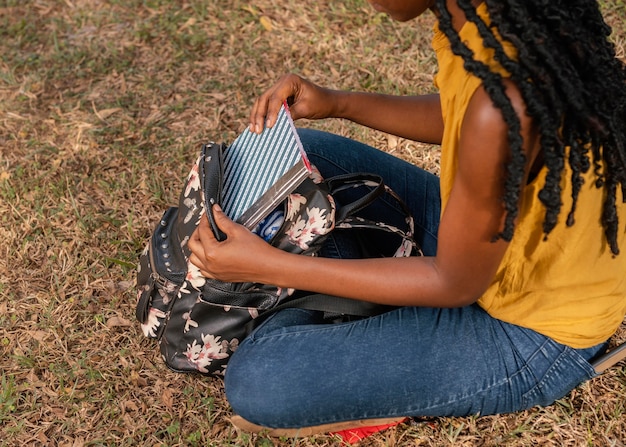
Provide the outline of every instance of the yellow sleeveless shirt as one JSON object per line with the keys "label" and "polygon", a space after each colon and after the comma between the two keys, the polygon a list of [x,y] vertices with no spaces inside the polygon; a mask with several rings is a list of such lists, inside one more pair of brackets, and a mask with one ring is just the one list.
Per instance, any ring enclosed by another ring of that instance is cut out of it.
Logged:
{"label": "yellow sleeveless shirt", "polygon": [[[491,315],[503,321],[532,329],[557,341],[575,348],[591,347],[608,339],[620,325],[626,313],[626,206],[622,202],[622,196],[618,193],[617,204],[620,221],[618,239],[621,255],[612,256],[606,241],[600,219],[604,192],[595,188],[591,170],[587,176],[578,199],[574,225],[568,228],[564,222],[572,204],[569,165],[562,176],[562,197],[563,205],[558,224],[545,240],[542,228],[545,211],[537,196],[545,181],[546,168],[524,188],[521,209],[513,238],[491,284],[477,303]],[[442,210],[446,206],[454,180],[457,166],[457,154],[462,121],[469,102],[481,81],[464,69],[462,59],[451,52],[449,41],[436,25],[432,45],[437,54],[439,70],[434,81],[440,91],[443,118],[445,123],[441,151],[441,186]],[[489,65],[493,71],[508,75],[493,58],[493,50],[484,48],[476,26],[468,21],[460,31],[460,37],[474,52],[474,57]],[[484,2],[478,11],[485,21],[489,21]],[[509,45],[505,49],[509,55],[515,56],[515,49]]]}

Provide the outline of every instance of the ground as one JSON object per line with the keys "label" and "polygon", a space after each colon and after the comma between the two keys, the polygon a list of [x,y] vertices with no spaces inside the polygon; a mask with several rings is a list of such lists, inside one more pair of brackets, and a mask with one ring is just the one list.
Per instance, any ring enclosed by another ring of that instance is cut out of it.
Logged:
{"label": "ground", "polygon": [[[433,16],[429,15],[405,24],[394,23],[361,0],[302,2],[291,0],[180,0],[0,0],[0,285],[0,446],[121,446],[336,446],[337,438],[327,437],[273,441],[264,436],[240,433],[229,424],[230,409],[224,397],[220,380],[172,373],[165,368],[152,341],[144,339],[134,318],[136,262],[154,224],[166,207],[176,202],[185,175],[204,141],[231,141],[244,128],[252,101],[282,73],[293,71],[330,87],[410,94],[431,92],[435,61],[429,46]],[[581,386],[551,407],[502,416],[418,420],[378,434],[361,443],[365,446],[497,446],[556,445],[623,446],[626,432],[626,369],[622,365]],[[439,150],[357,127],[344,121],[299,123],[360,139],[438,173]],[[619,56],[624,58],[626,12],[623,0],[601,1]],[[626,338],[623,327],[615,340]]]}

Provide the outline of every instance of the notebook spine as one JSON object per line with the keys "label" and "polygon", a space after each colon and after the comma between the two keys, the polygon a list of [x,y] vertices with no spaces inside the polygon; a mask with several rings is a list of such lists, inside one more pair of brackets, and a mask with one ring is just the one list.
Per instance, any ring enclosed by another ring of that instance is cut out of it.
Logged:
{"label": "notebook spine", "polygon": [[236,221],[251,230],[254,229],[258,223],[280,204],[289,194],[309,176],[309,171],[303,158],[291,168],[275,183],[246,211]]}

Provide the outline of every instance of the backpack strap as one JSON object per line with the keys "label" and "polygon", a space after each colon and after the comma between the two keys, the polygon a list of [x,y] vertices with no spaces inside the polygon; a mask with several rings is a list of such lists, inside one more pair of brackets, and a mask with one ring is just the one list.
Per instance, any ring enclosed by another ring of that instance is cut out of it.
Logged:
{"label": "backpack strap", "polygon": [[385,192],[385,186],[383,180],[379,175],[366,173],[349,173],[335,176],[325,180],[327,186],[330,194],[334,195],[340,192],[348,189],[366,186],[371,188],[371,190],[353,202],[348,204],[344,204],[337,210],[336,221],[340,222],[371,204]]}
{"label": "backpack strap", "polygon": [[324,294],[313,294],[307,295],[287,301],[268,311],[273,312],[287,308],[299,308],[324,312],[337,315],[345,315],[361,317],[368,317],[378,315],[395,308],[395,306],[382,305],[359,300],[340,297]]}
{"label": "backpack strap", "polygon": [[200,164],[203,192],[205,204],[205,209],[211,229],[218,241],[222,241],[226,239],[226,235],[220,230],[215,222],[213,207],[214,204],[221,204],[223,179],[223,151],[226,149],[224,144],[209,143],[202,146],[202,159]]}
{"label": "backpack strap", "polygon": [[246,335],[250,334],[254,329],[269,317],[279,311],[291,308],[297,308],[323,312],[328,315],[330,315],[329,319],[341,316],[366,317],[372,317],[392,310],[396,308],[395,306],[377,304],[359,300],[351,299],[324,294],[310,294],[284,302],[273,308],[265,310],[256,318],[246,324]]}

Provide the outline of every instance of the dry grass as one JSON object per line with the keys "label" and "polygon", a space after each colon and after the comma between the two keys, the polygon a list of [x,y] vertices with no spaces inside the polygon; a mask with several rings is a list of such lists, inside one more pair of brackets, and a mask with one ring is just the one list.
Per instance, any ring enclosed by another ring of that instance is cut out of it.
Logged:
{"label": "dry grass", "polygon": [[[178,375],[165,370],[153,343],[143,338],[134,320],[134,270],[137,257],[161,211],[176,200],[182,179],[203,140],[230,141],[243,129],[252,100],[283,72],[295,71],[328,86],[400,93],[430,92],[435,65],[429,46],[432,18],[428,16],[409,24],[397,24],[371,10],[362,0],[302,2],[294,0],[182,0],[0,0],[0,369],[0,445],[117,446],[153,445],[176,446],[273,446],[273,440],[235,431],[228,422],[229,410],[219,380]],[[626,429],[626,370],[621,366],[584,385],[553,406],[500,417],[434,419],[403,425],[363,441],[363,446],[482,446],[511,445],[623,446]],[[305,123],[366,141],[437,172],[438,150],[339,122]],[[614,38],[623,57],[626,35],[624,2],[620,0],[603,5],[616,31]],[[333,437],[276,441],[281,446],[329,446],[338,443]]]}

